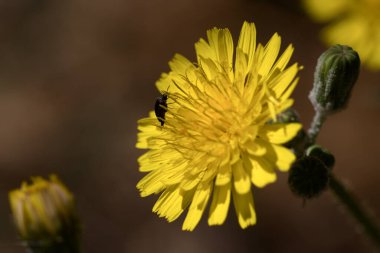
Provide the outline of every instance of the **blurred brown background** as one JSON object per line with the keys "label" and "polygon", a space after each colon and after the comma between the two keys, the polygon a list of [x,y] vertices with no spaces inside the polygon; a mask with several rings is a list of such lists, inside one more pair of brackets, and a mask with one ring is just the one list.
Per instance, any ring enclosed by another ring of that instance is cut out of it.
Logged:
{"label": "blurred brown background", "polygon": [[[301,80],[294,96],[303,121],[307,127],[314,112],[307,98],[312,81],[314,63],[325,47],[319,42],[317,34],[321,27],[312,23],[301,11],[296,0],[257,1],[253,0],[218,1],[188,0],[152,1],[112,0],[106,1],[0,0],[0,252],[20,253],[25,252],[13,229],[6,193],[31,176],[57,173],[76,195],[79,211],[84,224],[83,248],[88,253],[121,252],[255,252],[259,253],[290,252],[371,252],[370,243],[364,239],[352,220],[345,215],[329,192],[303,206],[302,201],[292,195],[287,185],[287,174],[281,174],[277,183],[262,190],[254,190],[258,224],[250,229],[240,230],[232,207],[226,225],[219,227],[208,227],[205,218],[193,233],[180,231],[183,219],[170,224],[150,212],[157,197],[140,198],[135,186],[143,174],[138,172],[137,157],[145,151],[135,149],[137,121],[152,109],[158,93],[153,85],[162,72],[168,71],[167,63],[177,51],[194,61],[195,57],[193,45],[210,27],[229,27],[236,39],[244,20],[255,21],[258,31],[258,41],[266,42],[275,31],[282,36],[284,46],[292,42],[296,49],[293,59],[306,67],[300,74]],[[378,157],[379,151],[380,73],[372,73],[363,68],[348,110],[329,118],[318,141],[337,155],[337,164],[334,169],[371,208],[374,214],[380,214],[380,187]]]}

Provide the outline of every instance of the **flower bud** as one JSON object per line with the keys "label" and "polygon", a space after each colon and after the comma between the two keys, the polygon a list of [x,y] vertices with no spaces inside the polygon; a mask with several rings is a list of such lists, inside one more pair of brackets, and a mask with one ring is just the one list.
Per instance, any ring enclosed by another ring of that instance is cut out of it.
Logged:
{"label": "flower bud", "polygon": [[64,185],[59,180],[56,176],[50,176],[50,180],[46,180],[40,177],[32,178],[32,182],[29,186],[25,181],[22,185],[20,189],[14,190],[9,193],[9,199],[16,227],[22,240],[25,240],[32,252],[54,252],[58,253],[69,252],[79,252],[79,222],[75,210],[74,197]]}
{"label": "flower bud", "polygon": [[288,182],[291,190],[294,194],[305,199],[309,199],[315,197],[319,195],[327,188],[329,180],[329,172],[328,168],[324,165],[322,161],[314,157],[310,156],[304,156],[293,164],[289,172]]}
{"label": "flower bud", "polygon": [[306,154],[307,156],[311,156],[317,158],[323,162],[327,168],[332,169],[335,163],[335,157],[327,150],[318,145],[314,145],[307,148],[309,149],[306,150]]}
{"label": "flower bud", "polygon": [[330,113],[338,111],[345,108],[347,104],[353,87],[359,75],[360,63],[360,59],[358,53],[348,46],[340,45],[336,45],[331,47],[320,56],[315,71],[313,88],[309,95],[309,98],[314,106],[315,110]]}

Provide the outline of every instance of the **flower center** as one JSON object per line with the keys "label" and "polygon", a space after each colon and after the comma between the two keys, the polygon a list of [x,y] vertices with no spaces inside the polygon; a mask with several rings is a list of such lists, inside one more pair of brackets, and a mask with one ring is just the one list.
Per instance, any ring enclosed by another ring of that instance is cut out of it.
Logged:
{"label": "flower center", "polygon": [[249,138],[255,138],[257,126],[254,125],[255,119],[260,111],[251,106],[251,101],[245,100],[243,94],[240,93],[232,82],[224,80],[224,82],[216,81],[198,85],[190,83],[188,93],[184,95],[180,93],[176,93],[171,95],[174,101],[174,110],[169,110],[167,116],[168,117],[166,125],[172,136],[183,149],[184,153],[190,150],[203,152],[221,159],[231,150],[235,149]]}

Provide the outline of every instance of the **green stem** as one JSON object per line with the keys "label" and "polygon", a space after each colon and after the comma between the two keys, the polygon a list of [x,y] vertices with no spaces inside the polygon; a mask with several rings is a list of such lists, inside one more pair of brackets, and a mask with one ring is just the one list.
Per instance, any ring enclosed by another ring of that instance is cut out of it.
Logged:
{"label": "green stem", "polygon": [[316,140],[317,137],[321,129],[323,124],[327,117],[327,115],[326,113],[319,110],[318,111],[317,109],[310,127],[308,131],[308,146],[315,144]]}
{"label": "green stem", "polygon": [[343,183],[338,180],[334,175],[331,175],[330,182],[330,189],[349,212],[363,228],[365,232],[372,240],[378,249],[380,249],[380,230],[376,223],[373,219],[369,214],[367,210],[356,201],[349,190],[345,187]]}
{"label": "green stem", "polygon": [[[358,203],[358,202],[353,196],[351,192],[345,187],[343,183],[332,174],[331,174],[329,183],[330,189],[335,195],[338,200],[342,203],[349,213],[363,228],[368,237],[373,241],[375,246],[380,250],[380,229],[373,219],[368,213],[366,209]],[[327,117],[327,113],[317,110],[310,127],[308,131],[308,141],[304,149],[314,144],[319,133]]]}

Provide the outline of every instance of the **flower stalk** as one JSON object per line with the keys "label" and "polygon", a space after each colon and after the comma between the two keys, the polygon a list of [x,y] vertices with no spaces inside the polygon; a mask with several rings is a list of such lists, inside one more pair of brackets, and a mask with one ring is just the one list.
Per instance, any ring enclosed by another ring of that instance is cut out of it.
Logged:
{"label": "flower stalk", "polygon": [[[330,173],[329,182],[329,188],[334,195],[340,203],[344,206],[347,211],[362,228],[365,233],[373,242],[376,247],[380,250],[380,229],[378,225],[373,218],[369,213],[363,206],[359,204],[358,200],[354,197],[351,191],[349,191],[339,178],[338,178],[332,173]],[[318,135],[327,117],[325,113],[318,111],[317,110],[315,115],[310,128],[308,131],[308,143],[309,147],[315,144]]]}
{"label": "flower stalk", "polygon": [[380,230],[374,220],[364,206],[360,205],[358,201],[353,197],[353,195],[341,181],[332,174],[330,178],[330,184],[329,182],[330,189],[337,198],[347,210],[355,219],[362,227],[367,236],[371,239],[378,249],[380,249]]}
{"label": "flower stalk", "polygon": [[[373,218],[369,213],[358,201],[342,182],[332,173],[330,173],[329,182],[329,188],[334,195],[340,203],[344,206],[347,211],[362,228],[365,233],[373,242],[376,247],[380,250],[380,229],[378,225]],[[323,124],[327,116],[317,111],[310,128],[308,131],[309,146],[315,144],[316,139]]]}
{"label": "flower stalk", "polygon": [[315,114],[312,122],[310,127],[308,131],[308,146],[315,144],[316,140],[317,137],[327,117],[327,116],[326,112],[317,110]]}
{"label": "flower stalk", "polygon": [[[328,116],[345,108],[347,104],[353,87],[359,74],[360,62],[359,55],[351,48],[347,46],[336,45],[330,48],[319,57],[315,73],[313,88],[309,96],[315,110],[315,114],[309,130],[308,131],[307,141],[304,149],[305,153],[308,148],[315,144],[319,133],[324,123]],[[380,229],[378,225],[365,208],[359,204],[358,200],[353,197],[353,195],[335,175],[330,170],[329,179],[329,188],[338,200],[346,208],[348,213],[360,224],[366,234],[374,243],[379,250],[380,248]]]}

